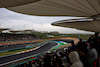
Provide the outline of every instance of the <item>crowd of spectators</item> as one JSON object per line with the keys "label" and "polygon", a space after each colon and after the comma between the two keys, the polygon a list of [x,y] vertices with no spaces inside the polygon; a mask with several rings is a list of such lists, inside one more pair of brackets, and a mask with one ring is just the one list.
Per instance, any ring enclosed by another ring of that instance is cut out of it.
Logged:
{"label": "crowd of spectators", "polygon": [[74,41],[71,41],[72,46],[65,50],[55,51],[52,53],[46,53],[43,57],[43,55],[38,59],[34,61],[30,61],[26,63],[16,66],[17,67],[100,67],[99,63],[100,61],[99,62],[100,54],[100,39],[99,35],[98,37],[99,33],[95,33],[95,35],[91,36],[88,40],[87,42],[83,42],[81,38],[79,42],[77,43],[79,44],[74,44]]}
{"label": "crowd of spectators", "polygon": [[11,34],[5,33],[1,33],[0,36],[0,41],[9,41],[22,40],[32,40],[36,38],[37,37],[33,34]]}

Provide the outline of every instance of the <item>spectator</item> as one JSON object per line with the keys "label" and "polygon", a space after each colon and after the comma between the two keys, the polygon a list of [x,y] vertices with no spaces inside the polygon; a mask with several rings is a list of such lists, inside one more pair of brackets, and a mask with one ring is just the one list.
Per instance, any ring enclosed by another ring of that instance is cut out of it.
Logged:
{"label": "spectator", "polygon": [[97,51],[99,56],[100,56],[100,36],[98,39],[98,47]]}
{"label": "spectator", "polygon": [[57,65],[56,60],[58,56],[57,53],[54,53],[52,56],[52,67],[56,67]]}
{"label": "spectator", "polygon": [[61,64],[63,64],[62,60],[60,59],[62,58],[57,56],[56,61],[56,63],[57,67],[65,67]]}
{"label": "spectator", "polygon": [[98,56],[96,49],[95,49],[93,44],[91,44],[90,47],[89,53],[93,63],[95,60],[97,60]]}
{"label": "spectator", "polygon": [[71,45],[72,45],[70,49],[70,51],[75,51],[76,45],[75,46],[74,41],[71,41]]}
{"label": "spectator", "polygon": [[50,57],[49,53],[46,53],[45,57],[44,58],[44,67],[51,67],[51,55]]}
{"label": "spectator", "polygon": [[82,43],[82,39],[80,37],[78,44],[81,44]]}
{"label": "spectator", "polygon": [[72,51],[69,55],[70,60],[72,63],[73,64],[69,67],[84,67],[82,62],[80,61],[78,53],[76,51]]}
{"label": "spectator", "polygon": [[70,54],[70,50],[68,49],[66,57],[66,60],[68,64],[67,65],[68,67],[70,67],[68,66],[72,64],[68,56]]}
{"label": "spectator", "polygon": [[80,43],[82,44],[78,45],[78,49],[77,47],[79,54],[80,52],[80,59],[82,62],[84,66],[85,67],[93,67],[93,65],[92,60],[88,52],[87,45],[86,43]]}
{"label": "spectator", "polygon": [[99,40],[99,36],[98,38],[99,34],[98,32],[95,32],[95,35],[90,37],[87,42],[89,42],[90,45],[93,44],[95,49],[96,49],[98,54],[99,54],[99,48],[100,50],[99,45],[100,45]]}
{"label": "spectator", "polygon": [[93,35],[86,41],[90,44],[93,43],[94,36]]}

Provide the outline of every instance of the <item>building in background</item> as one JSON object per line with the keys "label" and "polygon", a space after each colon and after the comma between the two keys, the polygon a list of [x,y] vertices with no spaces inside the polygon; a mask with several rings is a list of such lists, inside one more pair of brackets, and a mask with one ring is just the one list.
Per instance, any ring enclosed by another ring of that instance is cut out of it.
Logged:
{"label": "building in background", "polygon": [[49,33],[54,34],[58,34],[60,33],[56,31],[52,31]]}

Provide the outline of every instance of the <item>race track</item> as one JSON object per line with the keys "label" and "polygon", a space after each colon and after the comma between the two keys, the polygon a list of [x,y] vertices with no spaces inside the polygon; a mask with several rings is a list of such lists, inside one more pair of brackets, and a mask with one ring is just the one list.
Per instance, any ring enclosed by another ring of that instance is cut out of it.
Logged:
{"label": "race track", "polygon": [[38,49],[34,51],[24,53],[20,54],[10,55],[11,56],[1,57],[0,60],[0,64],[6,63],[12,61],[26,57],[40,53],[42,53],[49,50],[51,47],[57,45],[57,43],[53,42],[48,42],[47,44]]}
{"label": "race track", "polygon": [[[9,45],[1,46],[0,47],[0,51],[8,50],[13,49],[22,48],[28,45],[29,44],[19,44],[15,45],[11,45],[7,46]],[[37,42],[31,44],[33,44],[33,45],[37,43]]]}

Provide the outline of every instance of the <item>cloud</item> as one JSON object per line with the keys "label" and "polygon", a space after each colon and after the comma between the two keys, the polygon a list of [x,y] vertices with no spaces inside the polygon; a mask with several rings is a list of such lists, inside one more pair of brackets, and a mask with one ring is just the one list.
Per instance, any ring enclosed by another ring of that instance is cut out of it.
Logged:
{"label": "cloud", "polygon": [[90,33],[92,32],[81,31],[74,29],[61,27],[53,26],[50,24],[53,22],[61,20],[69,19],[80,18],[78,17],[52,17],[38,16],[27,15],[21,14],[14,12],[11,11],[4,8],[0,8],[0,19],[1,27],[6,28],[11,28],[15,30],[31,29],[33,29],[39,31],[59,31],[61,33]]}

